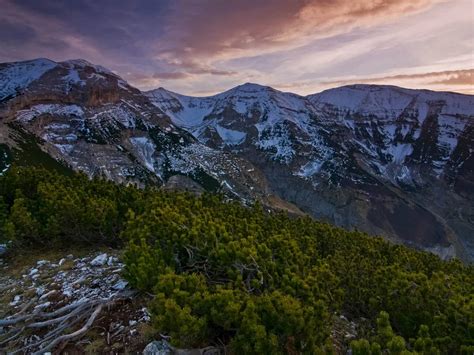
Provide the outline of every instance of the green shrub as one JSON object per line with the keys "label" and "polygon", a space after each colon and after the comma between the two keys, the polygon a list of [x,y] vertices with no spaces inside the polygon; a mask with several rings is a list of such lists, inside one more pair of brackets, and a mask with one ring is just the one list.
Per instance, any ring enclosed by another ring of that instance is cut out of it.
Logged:
{"label": "green shrub", "polygon": [[455,260],[446,262],[431,254],[417,251],[354,231],[350,232],[307,218],[291,218],[284,214],[267,213],[257,204],[249,209],[236,202],[227,202],[219,195],[207,194],[197,197],[189,194],[122,186],[100,179],[91,180],[81,173],[68,176],[38,168],[13,168],[0,178],[0,240],[11,240],[13,251],[39,247],[47,248],[77,244],[101,244],[124,247],[125,276],[133,287],[156,295],[150,306],[154,326],[159,332],[168,334],[175,345],[186,347],[225,343],[235,353],[255,354],[296,353],[331,353],[331,319],[334,313],[343,313],[350,318],[366,317],[377,331],[369,334],[368,340],[358,339],[351,344],[355,354],[407,353],[412,350],[420,354],[471,354],[474,344],[474,269]]}

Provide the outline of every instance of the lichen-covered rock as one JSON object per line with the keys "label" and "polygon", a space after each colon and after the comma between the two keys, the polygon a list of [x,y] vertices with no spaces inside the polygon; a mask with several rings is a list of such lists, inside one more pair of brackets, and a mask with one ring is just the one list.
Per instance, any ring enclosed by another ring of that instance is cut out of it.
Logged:
{"label": "lichen-covered rock", "polygon": [[101,266],[105,265],[108,260],[108,256],[106,253],[102,253],[95,257],[90,263],[93,266]]}
{"label": "lichen-covered rock", "polygon": [[163,341],[153,341],[146,346],[143,352],[144,355],[172,355],[173,353],[170,346],[169,346],[167,342]]}

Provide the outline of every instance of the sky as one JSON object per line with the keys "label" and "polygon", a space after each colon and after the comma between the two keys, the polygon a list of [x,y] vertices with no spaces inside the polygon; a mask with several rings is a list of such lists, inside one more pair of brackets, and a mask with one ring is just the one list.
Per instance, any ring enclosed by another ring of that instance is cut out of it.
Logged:
{"label": "sky", "polygon": [[362,83],[387,84],[413,88],[453,91],[474,94],[474,0],[128,0],[0,0],[0,63],[44,57],[57,61],[80,58],[107,67],[141,90],[162,87],[184,94],[202,96],[214,94],[246,82],[252,82],[304,95],[347,84]]}

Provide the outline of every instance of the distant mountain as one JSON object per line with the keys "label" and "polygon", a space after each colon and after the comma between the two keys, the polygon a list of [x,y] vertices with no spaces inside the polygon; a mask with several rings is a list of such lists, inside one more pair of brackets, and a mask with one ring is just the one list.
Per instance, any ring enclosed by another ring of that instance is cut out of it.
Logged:
{"label": "distant mountain", "polygon": [[57,63],[44,58],[30,61],[0,64],[0,143],[10,148],[19,159],[44,152],[72,169],[83,172],[90,176],[103,176],[118,182],[125,183],[163,185],[168,188],[186,187],[196,191],[196,183],[207,190],[220,191],[247,201],[258,199],[267,204],[269,198],[283,208],[287,207],[299,213],[298,209],[288,204],[267,192],[265,177],[250,173],[256,169],[247,161],[208,147],[200,143],[188,132],[174,125],[168,116],[160,109],[151,103],[148,97],[110,71],[82,60],[74,60]]}
{"label": "distant mountain", "polygon": [[168,114],[174,124],[187,130],[203,143],[213,148],[231,152],[250,161],[264,172],[274,192],[312,215],[349,228],[356,227],[374,234],[382,234],[395,241],[421,246],[445,256],[459,255],[470,260],[474,255],[474,203],[474,96],[421,90],[409,90],[391,86],[357,85],[343,87],[304,97],[279,91],[272,88],[248,83],[214,96],[201,98],[183,96],[160,88],[147,93],[154,104]]}
{"label": "distant mountain", "polygon": [[474,261],[474,96],[381,86],[357,85],[343,87],[304,97],[249,83],[210,97],[188,97],[161,88],[144,93],[131,86],[113,72],[82,60],[55,62],[45,59],[31,61],[0,64],[0,152],[7,151],[19,164],[24,157],[44,153],[67,166],[92,176],[103,176],[121,183],[151,184],[173,188],[205,189],[222,192],[246,202],[259,200],[269,207],[289,210],[297,214],[305,213],[338,225],[382,235],[394,241],[433,251],[444,257],[456,256]]}

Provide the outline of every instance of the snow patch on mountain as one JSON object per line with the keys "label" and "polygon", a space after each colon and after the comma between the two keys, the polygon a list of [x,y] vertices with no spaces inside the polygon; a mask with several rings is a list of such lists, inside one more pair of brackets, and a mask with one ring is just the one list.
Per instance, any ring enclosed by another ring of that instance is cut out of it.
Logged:
{"label": "snow patch on mountain", "polygon": [[62,154],[66,155],[70,155],[74,149],[74,145],[70,144],[54,144],[54,145]]}
{"label": "snow patch on mountain", "polygon": [[225,128],[217,124],[215,127],[219,135],[225,144],[230,145],[238,145],[242,143],[245,139],[246,137],[246,133],[226,128]]}
{"label": "snow patch on mountain", "polygon": [[110,108],[102,109],[94,114],[88,118],[89,121],[94,122],[101,122],[102,120],[109,121],[109,120],[114,121],[118,123],[118,127],[121,126],[128,128],[136,128],[136,115],[128,109],[126,105],[116,105],[114,106],[110,106]]}
{"label": "snow patch on mountain", "polygon": [[317,106],[328,104],[338,108],[344,112],[351,112],[370,113],[374,115],[386,117],[392,119],[402,112],[410,103],[414,97],[404,89],[387,86],[379,86],[353,85],[327,90],[315,95],[309,95],[308,98]]}
{"label": "snow patch on mountain", "polygon": [[389,120],[397,119],[407,108],[410,112],[417,113],[416,118],[420,125],[423,123],[429,113],[430,106],[437,104],[442,104],[442,109],[441,113],[449,115],[472,115],[474,112],[474,96],[454,93],[407,89],[393,86],[383,85],[365,85],[359,84],[330,89],[316,94],[306,96],[316,107],[320,108],[328,105],[338,109],[340,114],[343,115],[356,112],[362,114],[371,114]]}
{"label": "snow patch on mountain", "polygon": [[443,148],[447,149],[447,155],[451,154],[457,146],[458,141],[457,136],[458,138],[465,128],[467,124],[467,120],[464,120],[447,115],[440,115],[438,119],[438,124],[440,133],[439,138],[439,143]]}
{"label": "snow patch on mountain", "polygon": [[83,59],[74,59],[70,60],[66,60],[59,63],[70,67],[76,67],[80,69],[84,69],[85,67],[89,67],[93,68],[95,72],[100,73],[111,75],[117,77],[117,75],[108,69],[102,66],[91,63]]}
{"label": "snow patch on mountain", "polygon": [[156,148],[155,144],[147,137],[131,137],[129,140],[136,150],[138,155],[142,162],[149,170],[153,172],[155,171],[154,162],[155,162],[154,155]]}
{"label": "snow patch on mountain", "polygon": [[307,178],[311,177],[320,172],[321,168],[324,163],[324,161],[318,160],[313,160],[302,166],[298,173],[295,175]]}
{"label": "snow patch on mountain", "polygon": [[18,111],[17,115],[17,119],[22,122],[25,123],[29,122],[33,120],[37,117],[43,114],[52,114],[62,116],[77,116],[81,117],[85,114],[82,108],[76,105],[49,104],[39,104],[31,107],[30,109]]}
{"label": "snow patch on mountain", "polygon": [[387,148],[386,153],[392,156],[392,162],[396,163],[397,164],[403,164],[405,160],[406,157],[410,155],[413,151],[413,148],[411,144],[395,144],[397,145],[392,145]]}
{"label": "snow patch on mountain", "polygon": [[82,86],[86,85],[86,81],[81,79],[79,75],[79,73],[74,67],[70,67],[67,75],[63,77],[63,79],[67,84],[66,89],[68,93],[71,89],[73,84],[74,85],[78,85]]}
{"label": "snow patch on mountain", "polygon": [[211,113],[213,108],[213,101],[199,98],[190,97],[171,92],[162,88],[146,92],[152,103],[164,111],[172,119],[173,123],[180,127],[191,129],[194,129],[202,124],[205,117]]}
{"label": "snow patch on mountain", "polygon": [[57,66],[57,63],[47,59],[37,59],[29,61],[10,63],[0,64],[0,101],[15,95],[18,91],[22,91],[31,83],[39,78],[48,71]]}

